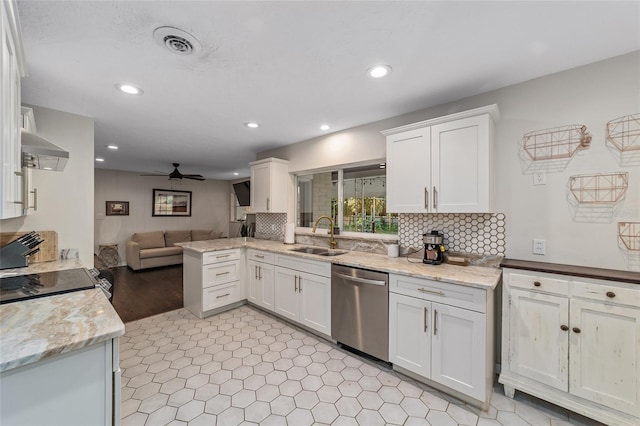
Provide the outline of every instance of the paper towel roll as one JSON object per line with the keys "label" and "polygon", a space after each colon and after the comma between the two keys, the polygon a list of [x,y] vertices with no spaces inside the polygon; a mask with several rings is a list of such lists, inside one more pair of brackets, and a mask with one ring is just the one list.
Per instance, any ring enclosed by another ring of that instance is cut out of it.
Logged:
{"label": "paper towel roll", "polygon": [[284,241],[285,244],[294,244],[295,242],[295,224],[291,223],[287,223],[285,226]]}

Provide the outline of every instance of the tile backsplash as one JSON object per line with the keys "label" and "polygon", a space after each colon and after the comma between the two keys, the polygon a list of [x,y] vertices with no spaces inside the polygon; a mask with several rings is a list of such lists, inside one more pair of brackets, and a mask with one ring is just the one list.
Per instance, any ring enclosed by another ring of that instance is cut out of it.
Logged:
{"label": "tile backsplash", "polygon": [[486,255],[499,255],[504,256],[506,252],[505,235],[505,215],[501,213],[473,214],[432,214],[404,213],[399,215],[399,244],[403,249],[423,247],[422,235],[432,230],[441,231],[444,235],[444,244],[448,251],[462,253]]}
{"label": "tile backsplash", "polygon": [[284,240],[284,228],[287,221],[287,213],[256,213],[256,224],[255,237],[259,239],[276,240]]}

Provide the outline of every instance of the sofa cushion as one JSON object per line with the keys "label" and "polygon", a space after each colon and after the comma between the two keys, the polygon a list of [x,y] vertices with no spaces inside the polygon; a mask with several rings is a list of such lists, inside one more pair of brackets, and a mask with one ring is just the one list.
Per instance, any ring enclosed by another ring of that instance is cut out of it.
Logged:
{"label": "sofa cushion", "polygon": [[182,255],[182,248],[177,246],[172,247],[156,248],[152,248],[140,250],[140,257],[141,259],[157,257],[178,255]]}
{"label": "sofa cushion", "polygon": [[132,237],[133,241],[139,244],[140,248],[141,249],[158,248],[165,247],[164,231],[154,231],[152,232],[134,233]]}
{"label": "sofa cushion", "polygon": [[179,230],[177,231],[166,231],[164,235],[165,241],[167,247],[173,247],[174,243],[181,242],[191,242],[191,230]]}
{"label": "sofa cushion", "polygon": [[213,230],[192,230],[191,233],[192,241],[198,241],[209,240],[218,238],[219,234],[218,232],[214,232]]}

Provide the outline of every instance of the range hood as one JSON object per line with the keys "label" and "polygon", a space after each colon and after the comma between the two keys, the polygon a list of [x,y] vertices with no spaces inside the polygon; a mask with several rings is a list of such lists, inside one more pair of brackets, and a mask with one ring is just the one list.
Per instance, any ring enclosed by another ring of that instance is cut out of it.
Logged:
{"label": "range hood", "polygon": [[22,166],[25,167],[46,170],[63,171],[66,164],[69,158],[69,152],[34,133],[28,131],[23,128],[21,134]]}

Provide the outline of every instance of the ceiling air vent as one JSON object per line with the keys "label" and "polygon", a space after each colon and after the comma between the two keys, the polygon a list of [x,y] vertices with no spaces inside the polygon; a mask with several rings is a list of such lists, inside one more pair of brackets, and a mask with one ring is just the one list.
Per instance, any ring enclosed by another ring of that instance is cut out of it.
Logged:
{"label": "ceiling air vent", "polygon": [[190,34],[177,28],[168,26],[156,28],[153,34],[155,40],[161,45],[173,53],[180,55],[190,55],[193,53],[197,53],[201,50],[201,46],[197,39]]}

